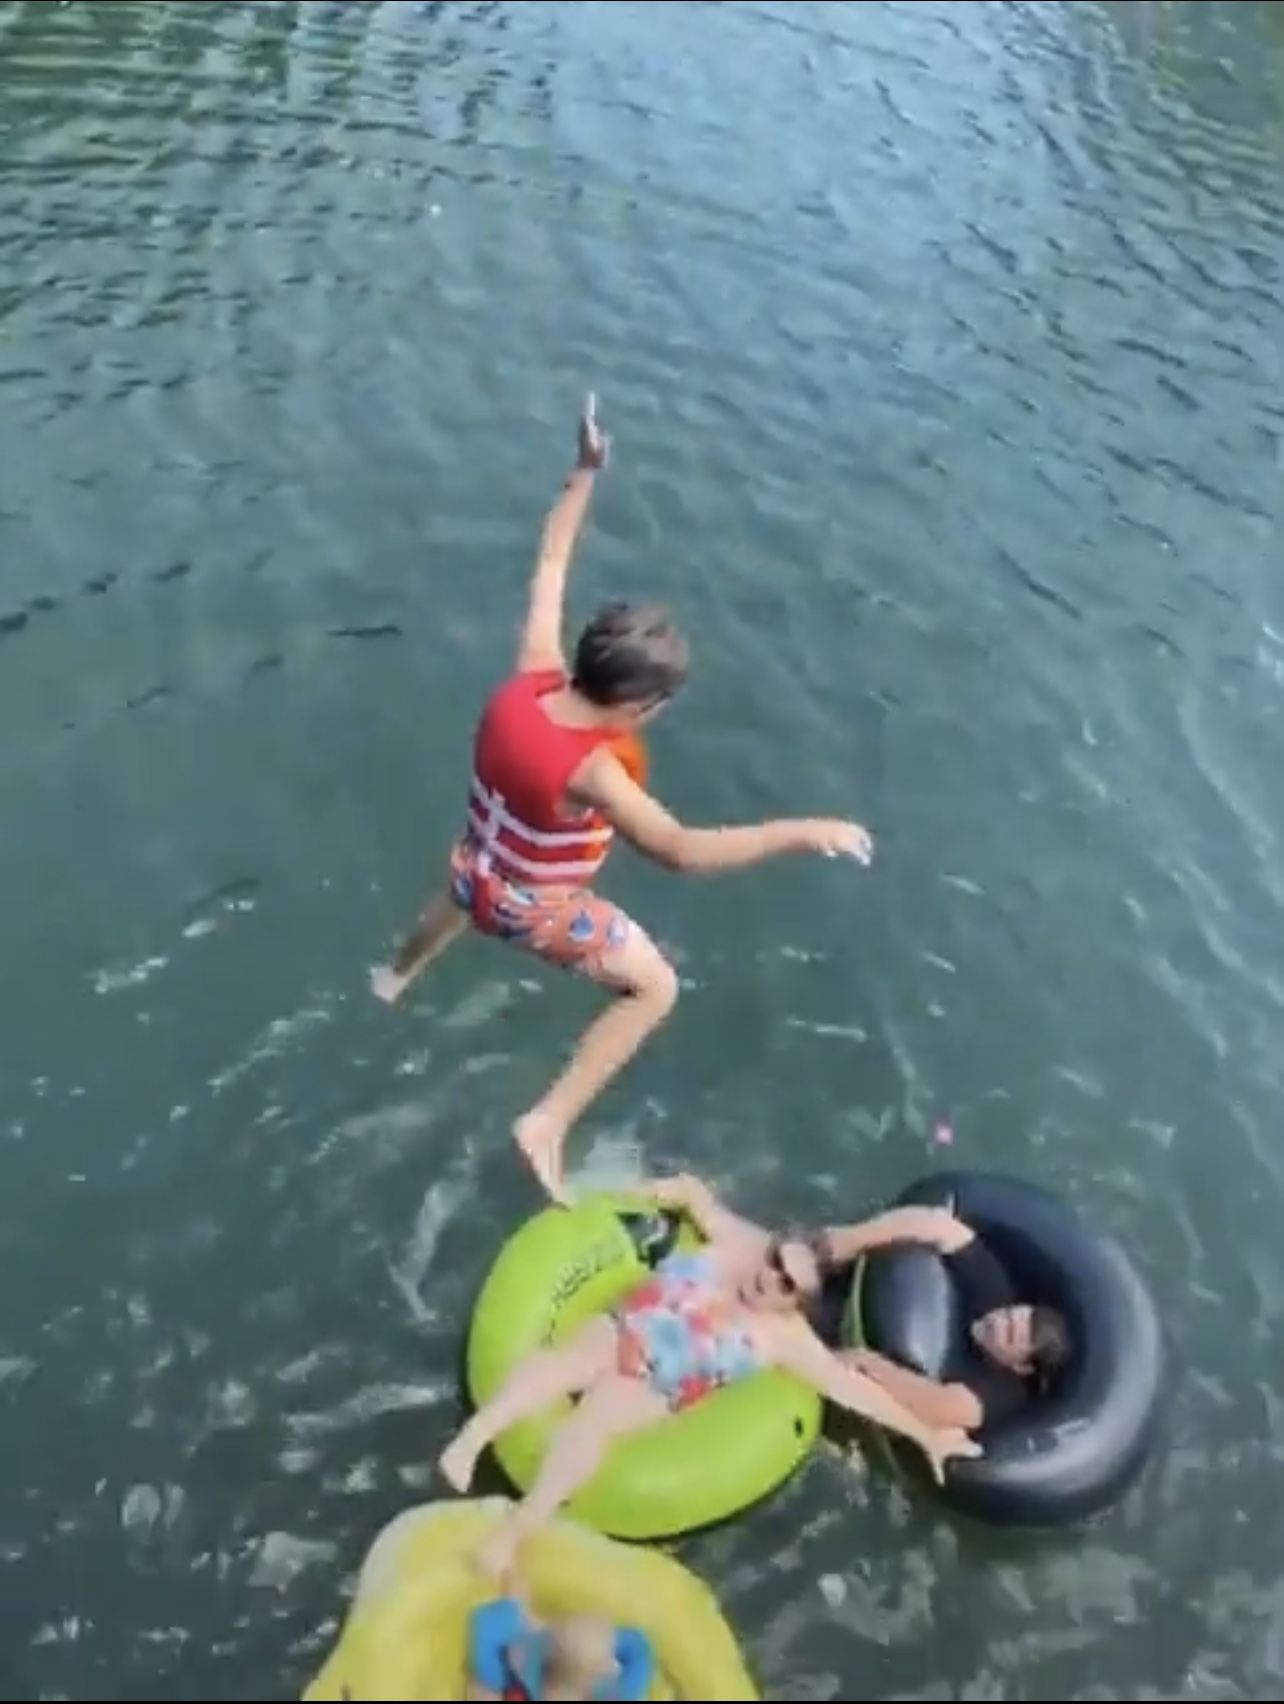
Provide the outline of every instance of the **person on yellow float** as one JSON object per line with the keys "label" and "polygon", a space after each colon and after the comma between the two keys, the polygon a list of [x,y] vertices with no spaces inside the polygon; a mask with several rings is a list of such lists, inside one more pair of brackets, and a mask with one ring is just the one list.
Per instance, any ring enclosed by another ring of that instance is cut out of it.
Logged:
{"label": "person on yellow float", "polygon": [[656,1671],[651,1643],[640,1629],[630,1626],[617,1627],[601,1616],[584,1614],[540,1620],[509,1578],[502,1585],[501,1595],[475,1608],[470,1616],[468,1648],[469,1700],[644,1700],[649,1694]]}

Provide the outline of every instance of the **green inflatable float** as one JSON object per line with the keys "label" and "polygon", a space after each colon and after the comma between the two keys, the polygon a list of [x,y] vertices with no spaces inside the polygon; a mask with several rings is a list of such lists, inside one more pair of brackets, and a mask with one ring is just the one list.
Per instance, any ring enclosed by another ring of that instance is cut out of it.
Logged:
{"label": "green inflatable float", "polygon": [[[814,1391],[788,1374],[766,1370],[614,1445],[601,1471],[569,1505],[569,1516],[613,1537],[637,1541],[665,1538],[723,1521],[770,1494],[802,1464],[819,1434],[822,1404]],[[478,1298],[468,1340],[466,1374],[470,1397],[479,1407],[492,1397],[516,1365],[536,1350],[562,1341],[587,1319],[616,1305],[675,1246],[694,1246],[700,1241],[688,1225],[647,1202],[622,1195],[597,1195],[566,1209],[549,1208],[525,1223],[504,1247]],[[502,1469],[519,1489],[528,1489],[568,1404],[562,1402],[502,1436],[494,1451]]]}

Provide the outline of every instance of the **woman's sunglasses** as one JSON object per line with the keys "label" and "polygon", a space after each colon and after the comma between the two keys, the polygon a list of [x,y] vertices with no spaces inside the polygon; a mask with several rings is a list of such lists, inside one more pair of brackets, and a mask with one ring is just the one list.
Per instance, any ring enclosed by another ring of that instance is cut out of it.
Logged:
{"label": "woman's sunglasses", "polygon": [[784,1262],[781,1246],[773,1241],[768,1247],[765,1258],[766,1267],[776,1280],[785,1296],[792,1298],[800,1296],[801,1288],[795,1275],[789,1271]]}

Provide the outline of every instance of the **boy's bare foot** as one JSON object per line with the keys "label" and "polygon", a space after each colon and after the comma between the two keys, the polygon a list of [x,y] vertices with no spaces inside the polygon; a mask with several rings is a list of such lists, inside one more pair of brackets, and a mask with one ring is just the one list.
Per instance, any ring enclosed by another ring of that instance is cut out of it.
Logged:
{"label": "boy's bare foot", "polygon": [[438,1468],[448,1485],[459,1494],[465,1494],[471,1486],[475,1471],[479,1452],[471,1443],[465,1432],[461,1432],[446,1448],[438,1459]]}
{"label": "boy's bare foot", "polygon": [[409,979],[396,973],[391,966],[386,965],[373,968],[370,974],[371,990],[375,997],[391,1005],[396,1003],[408,985]]}
{"label": "boy's bare foot", "polygon": [[566,1132],[561,1122],[546,1112],[536,1110],[527,1113],[517,1120],[513,1128],[514,1139],[537,1180],[555,1202],[564,1206],[567,1200],[562,1167],[562,1148]]}

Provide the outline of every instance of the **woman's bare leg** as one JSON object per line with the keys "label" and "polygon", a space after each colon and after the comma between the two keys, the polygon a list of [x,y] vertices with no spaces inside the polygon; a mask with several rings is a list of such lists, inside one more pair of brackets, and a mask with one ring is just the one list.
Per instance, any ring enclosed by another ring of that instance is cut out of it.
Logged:
{"label": "woman's bare leg", "polygon": [[482,1548],[477,1558],[486,1571],[497,1576],[507,1575],[516,1561],[518,1548],[535,1532],[550,1522],[568,1500],[593,1479],[615,1441],[663,1420],[669,1413],[666,1401],[642,1381],[613,1372],[599,1378],[558,1428],[532,1487],[499,1531]]}
{"label": "woman's bare leg", "polygon": [[438,1468],[452,1488],[462,1494],[469,1489],[480,1455],[507,1430],[559,1400],[580,1393],[604,1375],[614,1374],[617,1355],[617,1328],[614,1321],[603,1314],[590,1322],[560,1347],[537,1351],[520,1364],[494,1397],[480,1409],[463,1426],[439,1457]]}

